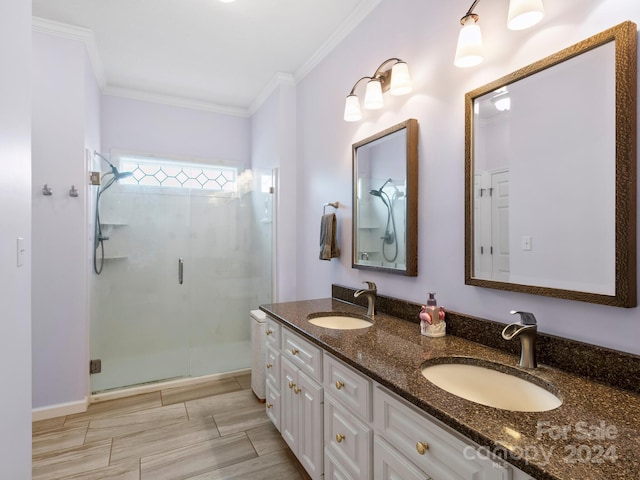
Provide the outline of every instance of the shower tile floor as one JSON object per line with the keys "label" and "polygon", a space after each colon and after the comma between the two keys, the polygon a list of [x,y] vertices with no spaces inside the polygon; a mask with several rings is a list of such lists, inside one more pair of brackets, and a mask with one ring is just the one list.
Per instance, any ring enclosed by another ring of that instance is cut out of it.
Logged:
{"label": "shower tile floor", "polygon": [[308,478],[266,415],[264,404],[257,400],[250,387],[250,375],[243,375],[189,387],[174,388],[90,405],[87,412],[40,421],[33,423],[33,480],[178,480],[219,480],[226,479],[249,480],[272,479],[302,480]]}

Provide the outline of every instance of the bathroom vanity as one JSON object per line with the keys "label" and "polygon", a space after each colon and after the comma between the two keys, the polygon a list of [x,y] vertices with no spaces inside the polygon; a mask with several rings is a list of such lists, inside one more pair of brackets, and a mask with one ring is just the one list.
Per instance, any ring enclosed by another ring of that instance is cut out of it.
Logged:
{"label": "bathroom vanity", "polygon": [[[343,331],[314,325],[307,320],[320,312],[330,314],[363,315],[365,308],[333,298],[260,306],[267,314],[267,413],[311,478],[370,479],[392,478],[449,480],[458,479],[512,480],[539,479],[635,479],[640,468],[640,419],[640,398],[637,394],[602,384],[543,365],[533,370],[519,369],[516,356],[453,335],[437,338],[421,337],[418,324],[378,312],[371,327]],[[465,363],[492,363],[533,378],[537,383],[561,398],[562,405],[552,410],[539,412],[518,412],[485,406],[451,394],[429,382],[422,374],[422,367],[454,358]]]}

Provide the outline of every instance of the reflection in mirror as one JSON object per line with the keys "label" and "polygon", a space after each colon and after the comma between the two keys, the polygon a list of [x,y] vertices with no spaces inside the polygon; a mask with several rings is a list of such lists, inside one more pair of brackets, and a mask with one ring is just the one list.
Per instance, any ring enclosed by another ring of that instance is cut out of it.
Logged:
{"label": "reflection in mirror", "polygon": [[412,276],[417,274],[417,120],[410,119],[353,145],[353,241],[352,264],[354,268],[381,270]]}
{"label": "reflection in mirror", "polygon": [[635,270],[635,206],[636,26],[627,22],[467,94],[466,225],[466,280],[467,284],[622,306],[635,306],[636,287]]}

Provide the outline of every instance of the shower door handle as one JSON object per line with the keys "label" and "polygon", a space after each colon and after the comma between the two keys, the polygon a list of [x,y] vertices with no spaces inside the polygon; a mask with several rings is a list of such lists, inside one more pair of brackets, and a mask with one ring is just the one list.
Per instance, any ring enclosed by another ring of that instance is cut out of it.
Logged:
{"label": "shower door handle", "polygon": [[178,281],[181,286],[183,283],[183,270],[184,262],[182,258],[179,258],[178,261]]}

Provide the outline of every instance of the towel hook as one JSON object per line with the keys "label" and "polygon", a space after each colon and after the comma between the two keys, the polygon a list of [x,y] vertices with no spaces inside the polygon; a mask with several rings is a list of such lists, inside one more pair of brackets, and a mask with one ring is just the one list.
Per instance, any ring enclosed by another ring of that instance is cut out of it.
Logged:
{"label": "towel hook", "polygon": [[326,214],[326,207],[330,206],[336,209],[338,209],[339,205],[339,203],[337,200],[336,202],[332,202],[326,203],[323,205],[323,215]]}
{"label": "towel hook", "polygon": [[45,196],[50,196],[54,193],[53,192],[52,188],[47,185],[49,184],[44,184],[44,185],[42,189],[42,194]]}

